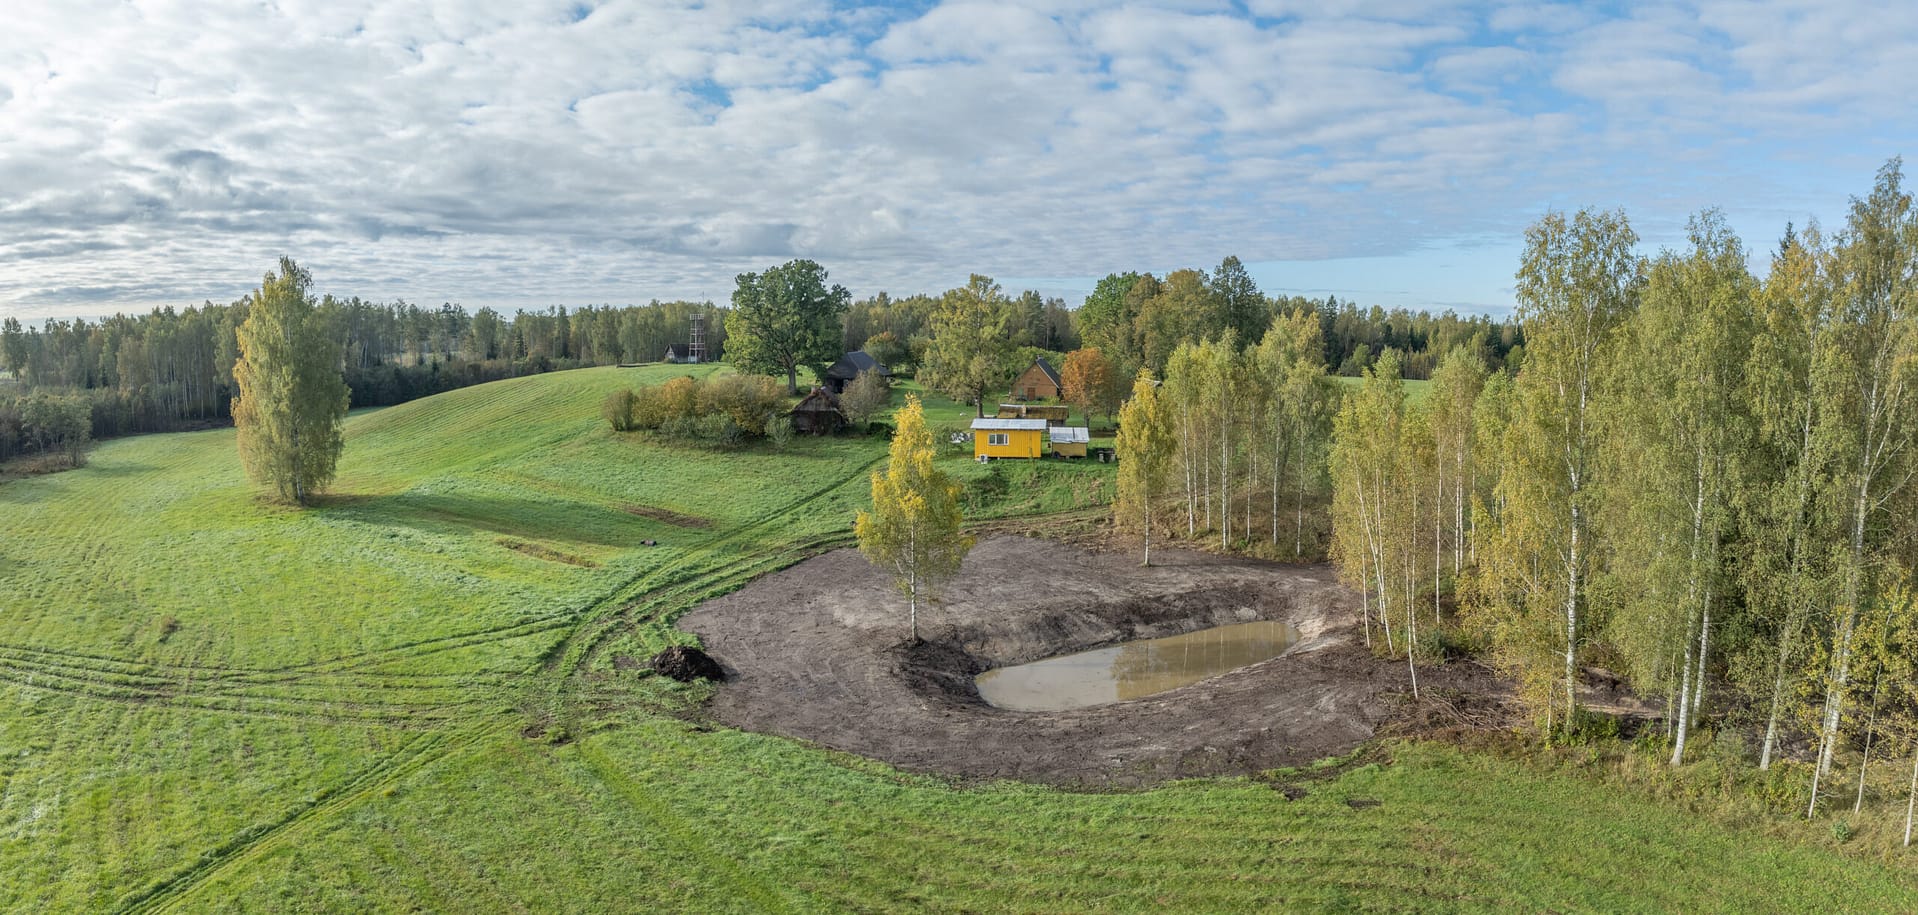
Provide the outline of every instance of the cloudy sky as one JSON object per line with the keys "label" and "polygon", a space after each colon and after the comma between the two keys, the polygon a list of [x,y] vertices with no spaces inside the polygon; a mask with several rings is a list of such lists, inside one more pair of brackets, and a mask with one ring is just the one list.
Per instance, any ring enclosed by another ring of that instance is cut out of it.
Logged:
{"label": "cloudy sky", "polygon": [[322,290],[374,298],[514,307],[729,295],[735,273],[805,256],[819,261],[857,294],[943,290],[977,271],[1076,300],[1096,277],[1115,270],[1211,266],[1230,253],[1249,263],[1264,288],[1388,304],[1506,310],[1522,228],[1548,207],[1624,206],[1650,248],[1680,242],[1687,213],[1716,204],[1761,252],[1791,219],[1836,222],[1889,156],[1918,152],[1918,3],[1705,1],[1590,5],[1260,0],[1145,5],[948,3],[861,8],[798,0],[735,3],[317,0],[9,0],[0,11],[0,313],[36,318],[236,299],[286,252],[312,270]]}

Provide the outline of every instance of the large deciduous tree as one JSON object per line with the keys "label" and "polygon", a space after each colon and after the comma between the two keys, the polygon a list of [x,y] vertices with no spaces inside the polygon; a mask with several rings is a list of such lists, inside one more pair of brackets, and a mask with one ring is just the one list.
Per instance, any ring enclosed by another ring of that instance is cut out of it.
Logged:
{"label": "large deciduous tree", "polygon": [[1142,300],[1130,294],[1142,278],[1141,274],[1129,272],[1121,274],[1111,274],[1100,280],[1078,309],[1077,322],[1079,333],[1087,347],[1099,349],[1123,371],[1141,364],[1135,332],[1138,308]]}
{"label": "large deciduous tree", "polygon": [[966,286],[950,290],[940,300],[932,317],[932,339],[925,354],[922,375],[928,385],[958,401],[976,403],[979,416],[984,417],[984,405],[989,394],[1009,383],[1014,372],[1013,357],[1015,350],[1010,303],[999,285],[987,276],[973,275]]}
{"label": "large deciduous tree", "polygon": [[1063,399],[1080,410],[1089,423],[1095,413],[1112,417],[1119,406],[1123,391],[1120,378],[1111,363],[1097,347],[1088,347],[1068,353],[1060,370]]}
{"label": "large deciduous tree", "polygon": [[269,272],[252,297],[246,321],[237,329],[239,356],[234,372],[239,395],[232,404],[241,459],[248,475],[283,500],[304,505],[331,481],[344,444],[342,428],[350,394],[341,374],[341,348],[315,309],[310,275],[289,258],[281,258],[278,274]]}
{"label": "large deciduous tree", "polygon": [[842,355],[842,330],[839,317],[850,305],[850,294],[842,285],[827,286],[828,272],[812,260],[798,259],[760,273],[738,274],[732,300],[733,307],[725,319],[727,358],[745,371],[785,374],[790,393],[798,393],[797,370],[804,365],[818,375]]}
{"label": "large deciduous tree", "polygon": [[886,470],[872,475],[872,509],[857,514],[854,528],[861,550],[873,563],[889,569],[899,590],[907,596],[911,642],[918,643],[917,610],[922,599],[935,595],[940,584],[956,573],[974,541],[962,531],[958,504],[959,486],[935,466],[933,437],[925,422],[921,401],[915,396],[910,396],[896,415],[897,425]]}

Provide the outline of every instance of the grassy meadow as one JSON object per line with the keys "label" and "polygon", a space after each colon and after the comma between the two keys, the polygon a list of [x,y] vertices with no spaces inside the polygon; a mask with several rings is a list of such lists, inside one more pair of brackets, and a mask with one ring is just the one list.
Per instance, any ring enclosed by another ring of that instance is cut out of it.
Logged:
{"label": "grassy meadow", "polygon": [[[1074,793],[1019,784],[955,784],[777,738],[720,729],[687,715],[707,691],[643,675],[623,663],[689,637],[670,623],[698,601],[845,542],[886,443],[875,436],[814,440],[721,453],[613,432],[597,417],[602,396],[616,387],[720,368],[588,369],[496,382],[349,418],[341,475],[325,505],[301,512],[263,505],[240,473],[231,430],[136,437],[101,443],[84,469],[0,484],[0,911],[530,911],[1239,910],[1298,907],[1403,910],[1898,909],[1918,894],[1918,872],[1756,829],[1718,824],[1620,788],[1473,752],[1416,743],[1392,748],[1393,761],[1286,775],[1310,791],[1292,802],[1262,779],[1204,780],[1127,793]],[[1111,467],[1093,462],[977,465],[955,445],[943,462],[969,486],[968,512],[979,519],[1093,510],[1111,497]],[[962,425],[971,409],[929,396],[933,425]]]}

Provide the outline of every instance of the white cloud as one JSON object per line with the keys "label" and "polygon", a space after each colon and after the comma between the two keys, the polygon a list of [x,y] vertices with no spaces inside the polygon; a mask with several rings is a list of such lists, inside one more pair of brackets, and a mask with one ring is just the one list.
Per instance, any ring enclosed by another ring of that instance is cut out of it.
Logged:
{"label": "white cloud", "polygon": [[1669,206],[1714,192],[1759,195],[1753,206],[1802,206],[1810,182],[1859,189],[1884,151],[1846,142],[1853,132],[1894,143],[1910,139],[1908,88],[1918,77],[1918,13],[1721,1],[1635,8],[1609,19],[1579,8],[1442,3],[1254,4],[1249,17],[1220,2],[1171,5],[948,3],[917,16],[803,0],[778,3],[356,2],[204,3],[17,1],[0,33],[0,313],[84,313],[237,297],[283,252],[301,258],[329,291],[506,306],[728,293],[732,274],[797,256],[814,257],[859,291],[941,289],[975,270],[1010,276],[1077,276],[1151,265],[1405,254],[1453,238],[1515,232],[1545,205]]}

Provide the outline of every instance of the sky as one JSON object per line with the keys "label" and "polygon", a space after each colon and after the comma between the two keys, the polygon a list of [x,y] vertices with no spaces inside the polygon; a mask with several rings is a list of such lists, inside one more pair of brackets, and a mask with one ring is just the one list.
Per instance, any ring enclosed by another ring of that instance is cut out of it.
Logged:
{"label": "sky", "polygon": [[978,273],[1075,302],[1109,271],[1208,268],[1235,254],[1267,292],[1490,313],[1508,312],[1524,228],[1548,209],[1624,208],[1648,252],[1683,244],[1687,215],[1717,205],[1762,263],[1788,221],[1836,226],[1888,158],[1918,151],[1918,4],[1841,0],[1570,4],[1252,0],[1233,2],[847,5],[809,0],[666,2],[291,0],[12,0],[0,6],[0,313],[32,320],[236,300],[288,254],[334,294],[502,309],[730,296],[735,274],[811,257],[857,295],[943,291]]}

